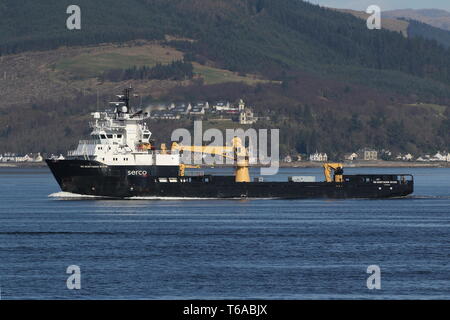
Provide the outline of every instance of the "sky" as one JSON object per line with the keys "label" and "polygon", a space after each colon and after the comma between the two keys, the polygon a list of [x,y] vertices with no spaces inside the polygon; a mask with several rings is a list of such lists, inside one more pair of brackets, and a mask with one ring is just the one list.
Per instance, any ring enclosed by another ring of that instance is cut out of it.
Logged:
{"label": "sky", "polygon": [[429,8],[438,9],[442,9],[450,11],[450,0],[308,0],[309,2],[323,6],[338,8],[344,8],[362,11],[364,11],[371,5],[378,5],[382,11],[398,9],[404,9],[408,8],[417,9],[431,9]]}

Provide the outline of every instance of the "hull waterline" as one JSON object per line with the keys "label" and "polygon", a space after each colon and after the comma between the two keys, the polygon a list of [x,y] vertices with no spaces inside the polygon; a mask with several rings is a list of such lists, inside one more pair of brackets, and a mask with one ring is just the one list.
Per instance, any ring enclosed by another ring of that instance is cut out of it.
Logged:
{"label": "hull waterline", "polygon": [[344,175],[344,182],[260,182],[236,183],[233,176],[222,176],[208,175],[191,177],[185,176],[181,177],[177,175],[178,171],[178,166],[108,166],[95,161],[85,160],[50,160],[46,161],[55,178],[63,191],[78,194],[117,198],[149,197],[164,198],[267,198],[290,199],[326,198],[335,199],[358,198],[385,198],[404,197],[413,193],[414,185],[413,178],[408,175]]}

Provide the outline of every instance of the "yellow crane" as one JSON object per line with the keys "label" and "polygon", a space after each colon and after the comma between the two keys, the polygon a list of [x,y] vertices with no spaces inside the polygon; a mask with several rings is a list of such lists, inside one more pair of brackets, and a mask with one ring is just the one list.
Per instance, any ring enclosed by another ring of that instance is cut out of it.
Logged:
{"label": "yellow crane", "polygon": [[[325,178],[327,182],[343,182],[343,165],[340,163],[326,163],[323,165]],[[335,171],[334,172],[334,179],[332,179],[331,174],[331,170]]]}
{"label": "yellow crane", "polygon": [[[184,146],[180,145],[175,142],[172,145],[171,152],[180,151],[187,151],[197,153],[201,153],[205,154],[216,155],[226,158],[234,159],[235,163],[235,182],[250,182],[248,153],[247,149],[242,145],[242,140],[238,137],[233,137],[231,146]],[[184,168],[180,167],[180,173],[182,172],[184,175]]]}
{"label": "yellow crane", "polygon": [[185,169],[188,168],[200,168],[200,166],[198,165],[192,165],[180,164],[179,167],[179,176],[185,176]]}

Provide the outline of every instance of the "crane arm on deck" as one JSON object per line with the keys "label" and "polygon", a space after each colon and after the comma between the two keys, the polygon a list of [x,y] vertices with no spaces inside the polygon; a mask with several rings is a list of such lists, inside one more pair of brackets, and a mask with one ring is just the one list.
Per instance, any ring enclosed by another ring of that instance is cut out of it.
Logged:
{"label": "crane arm on deck", "polygon": [[182,146],[175,142],[172,145],[171,151],[187,151],[196,153],[200,153],[213,155],[217,155],[235,160],[235,176],[236,182],[250,182],[250,179],[248,165],[248,154],[247,149],[243,146],[240,138],[234,137],[232,140],[232,146]]}
{"label": "crane arm on deck", "polygon": [[[323,165],[326,182],[343,182],[343,165],[340,163],[326,163]],[[335,171],[334,172],[334,179],[332,179],[331,174],[331,170]]]}

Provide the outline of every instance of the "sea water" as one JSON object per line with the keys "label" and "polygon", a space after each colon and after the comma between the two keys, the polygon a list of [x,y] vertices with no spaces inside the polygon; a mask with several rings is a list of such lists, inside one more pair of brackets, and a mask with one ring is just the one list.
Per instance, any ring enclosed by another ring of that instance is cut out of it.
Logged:
{"label": "sea water", "polygon": [[[0,168],[0,287],[2,299],[359,299],[450,299],[450,168],[348,168],[345,173],[412,173],[415,178],[415,193],[407,198],[380,200],[351,199],[347,200],[256,200],[154,199],[108,200],[62,193],[48,169]],[[283,181],[289,176],[303,175],[316,176],[317,181],[323,179],[321,169],[285,168],[276,176],[264,179]],[[80,290],[68,290],[67,280],[71,275],[65,272],[71,264],[80,267]],[[372,275],[366,271],[369,265],[379,265],[381,289],[368,289],[366,280]],[[232,173],[227,169],[216,169],[220,172]]]}

